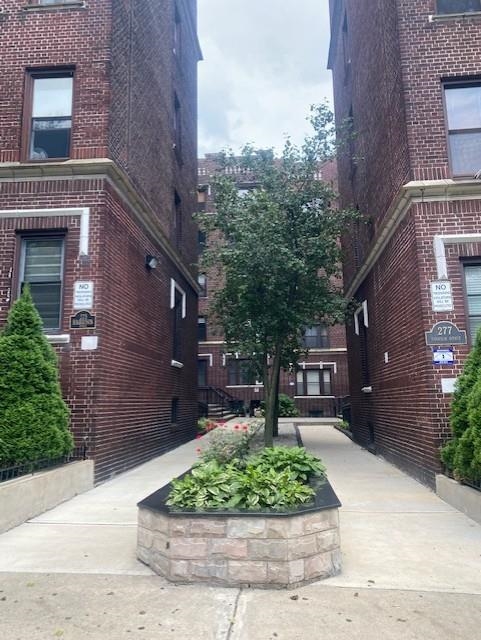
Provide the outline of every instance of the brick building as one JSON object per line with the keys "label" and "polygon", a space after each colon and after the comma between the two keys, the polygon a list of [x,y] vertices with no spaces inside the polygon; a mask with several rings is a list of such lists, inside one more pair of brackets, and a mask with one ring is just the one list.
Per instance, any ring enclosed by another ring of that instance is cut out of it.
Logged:
{"label": "brick building", "polygon": [[71,424],[77,443],[86,442],[89,455],[96,460],[96,480],[102,480],[190,438],[194,434],[197,409],[195,369],[196,357],[197,288],[196,275],[197,229],[191,218],[196,206],[196,67],[200,54],[196,33],[196,0],[1,0],[0,11],[0,326],[23,284],[28,282],[49,338],[59,352],[62,388],[71,409]]}
{"label": "brick building", "polygon": [[[226,352],[222,332],[209,315],[209,305],[216,291],[221,285],[221,276],[215,267],[199,275],[200,294],[199,301],[199,359],[198,363],[199,385],[199,400],[206,405],[243,406],[246,411],[252,411],[263,399],[263,385],[252,376],[245,355]],[[293,397],[302,416],[333,416],[339,413],[343,399],[348,393],[347,366],[345,331],[343,326],[330,327],[318,325],[307,329],[305,338],[306,344],[309,348],[308,356],[303,358],[298,371],[281,371],[280,392]],[[210,185],[211,177],[221,171],[217,154],[207,154],[204,159],[199,160],[198,178],[199,182],[198,208],[201,213],[215,213]],[[224,170],[234,177],[240,191],[252,189],[256,184],[238,167],[229,167]],[[336,163],[330,163],[323,166],[319,177],[335,185],[336,177]],[[210,239],[199,231],[200,252]]]}
{"label": "brick building", "polygon": [[336,118],[340,122],[350,117],[354,136],[347,142],[339,159],[339,187],[343,204],[354,204],[365,217],[365,222],[355,225],[344,239],[345,254],[344,279],[346,294],[360,303],[348,330],[348,345],[352,408],[352,428],[358,441],[376,450],[430,485],[440,468],[439,448],[449,435],[448,417],[453,385],[481,320],[481,183],[478,172],[481,168],[481,4],[479,0],[330,0],[331,40],[329,67],[333,70]]}

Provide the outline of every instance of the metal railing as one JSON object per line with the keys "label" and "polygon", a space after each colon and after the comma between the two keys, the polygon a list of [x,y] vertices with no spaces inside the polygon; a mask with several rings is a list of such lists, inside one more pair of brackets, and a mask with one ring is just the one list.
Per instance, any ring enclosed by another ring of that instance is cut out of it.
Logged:
{"label": "metal railing", "polygon": [[87,450],[86,443],[74,448],[70,454],[56,458],[46,458],[33,461],[28,461],[16,464],[11,466],[0,468],[0,483],[27,475],[31,475],[39,471],[45,470],[72,462],[87,459]]}

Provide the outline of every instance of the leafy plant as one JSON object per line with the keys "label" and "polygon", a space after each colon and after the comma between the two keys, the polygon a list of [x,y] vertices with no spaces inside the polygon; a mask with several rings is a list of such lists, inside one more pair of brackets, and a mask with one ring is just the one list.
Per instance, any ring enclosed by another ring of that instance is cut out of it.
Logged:
{"label": "leafy plant", "polygon": [[274,447],[264,449],[250,460],[249,464],[261,471],[266,472],[271,469],[279,472],[288,471],[294,479],[306,482],[313,476],[324,476],[326,469],[320,460],[301,447]]}
{"label": "leafy plant", "polygon": [[207,433],[216,429],[219,425],[218,423],[212,420],[205,417],[203,417],[198,420],[197,425],[197,429],[199,434],[203,434]]}
{"label": "leafy plant", "polygon": [[0,466],[6,466],[48,458],[57,458],[70,452],[73,445],[72,436],[68,428],[69,412],[62,398],[58,377],[57,364],[55,352],[43,334],[40,316],[36,310],[27,286],[21,297],[14,305],[9,314],[5,328],[0,338]]}
{"label": "leafy plant", "polygon": [[319,460],[301,448],[291,448],[278,447],[269,449],[248,459],[242,465],[237,458],[226,464],[220,464],[215,458],[195,466],[189,474],[172,482],[172,489],[166,504],[182,509],[243,509],[252,510],[269,509],[278,510],[309,502],[314,497],[314,490],[307,483],[312,476],[324,476],[325,468]]}
{"label": "leafy plant", "polygon": [[[300,415],[299,411],[296,406],[294,400],[286,394],[279,394],[278,399],[278,417],[297,417]],[[262,401],[261,406],[264,415],[265,413],[265,403]]]}

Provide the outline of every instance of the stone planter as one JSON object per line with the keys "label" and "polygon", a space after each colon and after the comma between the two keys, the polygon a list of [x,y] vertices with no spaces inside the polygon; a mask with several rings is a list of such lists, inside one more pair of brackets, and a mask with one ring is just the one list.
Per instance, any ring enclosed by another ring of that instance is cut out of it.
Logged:
{"label": "stone planter", "polygon": [[461,484],[453,479],[441,474],[436,474],[436,492],[439,497],[452,506],[462,512],[475,521],[481,524],[481,491],[476,490],[468,486]]}
{"label": "stone planter", "polygon": [[170,484],[138,503],[138,558],[168,580],[179,583],[196,583],[201,582],[231,587],[247,586],[265,588],[295,587],[340,573],[341,566],[338,508],[341,504],[327,480],[317,490],[314,503],[288,512],[185,512],[173,511],[164,504],[170,490]]}

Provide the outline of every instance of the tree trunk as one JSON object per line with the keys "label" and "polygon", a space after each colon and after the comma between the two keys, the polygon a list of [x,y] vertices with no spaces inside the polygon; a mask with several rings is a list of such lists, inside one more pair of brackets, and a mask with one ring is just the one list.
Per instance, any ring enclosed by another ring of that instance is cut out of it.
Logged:
{"label": "tree trunk", "polygon": [[279,418],[279,396],[280,374],[280,370],[279,370],[276,377],[275,384],[275,400],[273,418],[273,437],[278,437],[279,433],[279,426],[278,422]]}
{"label": "tree trunk", "polygon": [[279,389],[280,361],[280,354],[277,350],[269,371],[268,367],[265,379],[265,447],[272,447],[274,434],[277,427],[278,387]]}

